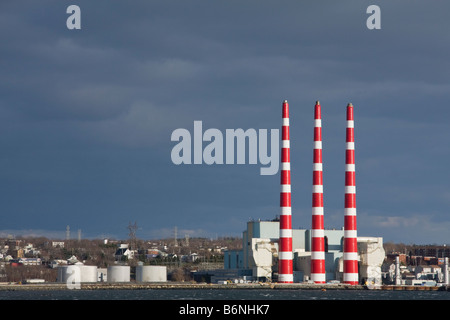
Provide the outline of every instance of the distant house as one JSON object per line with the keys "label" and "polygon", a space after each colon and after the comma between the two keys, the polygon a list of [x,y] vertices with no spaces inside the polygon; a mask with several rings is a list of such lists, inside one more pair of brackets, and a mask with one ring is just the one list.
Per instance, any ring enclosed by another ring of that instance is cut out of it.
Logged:
{"label": "distant house", "polygon": [[78,258],[76,256],[72,255],[68,260],[67,258],[67,263],[70,264],[75,264],[79,262]]}
{"label": "distant house", "polygon": [[38,250],[32,246],[34,245],[29,243],[25,247],[24,245],[23,252],[25,254],[31,254],[36,256],[36,255],[40,254],[40,250]]}
{"label": "distant house", "polygon": [[130,250],[127,245],[127,247],[126,247],[123,245],[121,245],[117,250],[115,253],[115,259],[117,260],[121,260],[125,257],[128,259],[133,259],[134,257],[134,250]]}
{"label": "distant house", "polygon": [[148,249],[145,255],[147,260],[148,259],[155,258],[161,256],[161,252],[157,249]]}
{"label": "distant house", "polygon": [[194,262],[200,258],[200,257],[197,253],[193,253],[189,255],[189,261]]}
{"label": "distant house", "polygon": [[42,263],[41,259],[39,258],[19,258],[18,261],[19,264],[26,265],[41,265]]}
{"label": "distant house", "polygon": [[62,241],[52,241],[52,247],[56,247],[55,248],[57,247],[64,248],[64,242]]}
{"label": "distant house", "polygon": [[182,261],[187,262],[194,262],[200,258],[200,256],[196,253],[192,253],[188,255],[183,255],[181,258]]}
{"label": "distant house", "polygon": [[442,270],[441,266],[435,265],[422,265],[416,267],[415,270],[416,279],[419,280],[438,280],[442,278]]}
{"label": "distant house", "polygon": [[56,268],[60,265],[68,265],[67,260],[61,259],[56,259],[52,261],[51,261],[49,265],[50,268]]}

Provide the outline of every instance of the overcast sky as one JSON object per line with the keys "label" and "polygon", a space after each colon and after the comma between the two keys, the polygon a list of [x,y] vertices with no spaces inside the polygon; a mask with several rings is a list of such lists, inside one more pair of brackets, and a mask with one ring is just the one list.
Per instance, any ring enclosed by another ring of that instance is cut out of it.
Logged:
{"label": "overcast sky", "polygon": [[[165,1],[8,0],[0,2],[0,235],[44,235],[50,237],[65,237],[66,225],[70,226],[74,238],[80,228],[84,237],[111,237],[127,239],[129,221],[138,225],[137,237],[145,239],[173,236],[177,226],[179,236],[240,236],[249,219],[271,219],[279,214],[280,175],[260,175],[260,165],[174,165],[171,159],[171,133],[179,127],[193,132],[194,121],[202,121],[203,129],[216,128],[225,134],[226,129],[281,129],[281,103],[286,98],[290,104],[291,128],[292,217],[294,228],[311,228],[311,214],[313,115],[315,100],[322,104],[325,228],[343,228],[346,106],[351,101],[355,108],[356,169],[358,236],[383,236],[384,241],[424,244],[450,244],[450,186],[449,182],[450,142],[450,3],[446,1],[307,1],[201,0]],[[66,25],[68,5],[77,4],[81,10],[81,30],[69,30]],[[369,30],[366,25],[368,5],[377,4],[381,10],[381,29]]]}

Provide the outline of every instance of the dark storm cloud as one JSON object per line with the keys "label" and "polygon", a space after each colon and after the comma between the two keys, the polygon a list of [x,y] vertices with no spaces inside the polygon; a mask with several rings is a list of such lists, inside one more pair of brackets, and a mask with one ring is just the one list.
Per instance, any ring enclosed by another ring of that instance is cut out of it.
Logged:
{"label": "dark storm cloud", "polygon": [[[125,233],[129,220],[138,220],[145,230],[170,228],[175,224],[186,230],[210,230],[214,234],[244,228],[247,218],[271,218],[278,213],[278,177],[260,177],[256,166],[175,166],[170,162],[171,132],[178,127],[192,130],[193,120],[203,120],[205,128],[280,128],[280,101],[288,98],[292,109],[292,149],[294,223],[309,227],[311,182],[312,110],[315,100],[322,101],[324,128],[325,196],[330,223],[338,227],[343,205],[343,148],[346,103],[354,102],[357,122],[358,200],[363,234],[385,236],[401,242],[404,225],[429,221],[429,231],[435,225],[448,223],[445,211],[449,198],[446,165],[448,139],[449,63],[448,4],[444,2],[406,1],[378,1],[382,11],[382,30],[369,31],[366,27],[368,1],[132,1],[76,1],[82,11],[82,29],[69,31],[65,26],[69,1],[14,1],[0,4],[0,40],[7,45],[0,46],[0,116],[3,172],[0,176],[5,199],[2,210],[10,215],[28,217],[33,225],[43,221],[39,228],[64,228],[69,223],[82,225],[94,218],[92,233]],[[19,223],[11,218],[4,229],[19,229]],[[442,237],[426,235],[419,241],[442,241]],[[218,217],[225,217],[220,227],[215,226]]]}

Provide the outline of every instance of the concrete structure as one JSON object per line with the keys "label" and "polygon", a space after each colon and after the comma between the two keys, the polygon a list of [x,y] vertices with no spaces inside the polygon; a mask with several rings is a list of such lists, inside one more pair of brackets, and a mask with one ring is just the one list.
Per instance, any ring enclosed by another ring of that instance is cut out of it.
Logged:
{"label": "concrete structure", "polygon": [[136,282],[166,282],[167,280],[167,267],[165,266],[156,266],[148,265],[146,266],[140,265],[136,267]]}
{"label": "concrete structure", "polygon": [[274,262],[274,257],[278,250],[278,245],[269,239],[259,238],[250,239],[251,243],[251,247],[249,251],[249,265],[252,269],[252,275],[258,279],[272,280],[272,267],[275,263]]}
{"label": "concrete structure", "polygon": [[124,282],[130,282],[130,266],[108,266],[107,271],[107,282],[109,283]]}
{"label": "concrete structure", "polygon": [[400,261],[398,255],[395,260],[395,284],[397,285],[401,285],[401,280],[402,280],[400,268]]}
{"label": "concrete structure", "polygon": [[444,284],[448,286],[450,284],[449,281],[449,266],[448,257],[446,257],[444,261],[444,267],[443,265],[444,271],[443,269],[444,277]]}
{"label": "concrete structure", "polygon": [[358,244],[359,264],[359,277],[362,281],[361,282],[370,285],[382,285],[382,272],[381,268],[385,258],[385,251],[383,245],[383,239],[380,237],[358,237],[357,240]]}
{"label": "concrete structure", "polygon": [[323,187],[322,142],[321,106],[319,101],[317,101],[315,106],[314,117],[314,139],[313,162],[313,178],[312,201],[312,233],[311,237],[312,241],[311,248],[311,280],[316,283],[325,283],[326,279],[325,273],[325,254],[324,231],[324,210]]}
{"label": "concrete structure", "polygon": [[290,162],[290,134],[289,130],[290,126],[289,121],[289,103],[284,99],[282,107],[282,134],[281,157],[281,178],[280,207],[279,239],[278,262],[278,282],[285,283],[293,283],[293,267],[292,244],[292,229],[291,206],[291,185]]}
{"label": "concrete structure", "polygon": [[[279,220],[276,219],[271,221],[248,221],[247,228],[243,233],[243,247],[242,251],[235,250],[225,253],[225,261],[224,265],[225,269],[237,269],[250,271],[253,279],[262,281],[269,280],[267,272],[263,278],[261,271],[258,267],[267,270],[269,262],[272,267],[272,275],[277,276],[278,254]],[[304,229],[292,229],[293,257],[293,270],[296,271],[296,282],[310,279],[311,250],[312,240],[311,242],[312,231]],[[324,230],[325,266],[326,281],[332,280],[336,279],[336,268],[338,259],[342,256],[342,248],[343,230]],[[269,250],[273,253],[271,261],[268,259],[267,254]],[[260,262],[265,264],[259,265]]]}
{"label": "concrete structure", "polygon": [[[246,229],[243,233],[243,250],[226,251],[224,257],[224,268],[228,279],[245,277],[246,280],[261,281],[277,281],[278,260],[279,220],[275,219],[270,221],[249,221]],[[381,284],[381,266],[385,256],[382,238],[372,237],[358,237],[358,262],[360,266],[360,279],[371,284]],[[311,264],[312,230],[304,229],[292,229],[293,255],[293,282],[311,281]],[[343,281],[343,252],[344,230],[330,230],[324,229],[325,282],[334,280]],[[269,269],[273,270],[270,275]]]}

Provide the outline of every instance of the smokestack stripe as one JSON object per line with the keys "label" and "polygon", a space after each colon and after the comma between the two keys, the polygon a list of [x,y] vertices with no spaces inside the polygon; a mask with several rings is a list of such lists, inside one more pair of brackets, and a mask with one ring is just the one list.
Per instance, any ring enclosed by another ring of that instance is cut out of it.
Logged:
{"label": "smokestack stripe", "polygon": [[356,210],[356,195],[355,172],[355,154],[354,131],[354,123],[353,106],[350,102],[347,107],[346,149],[345,195],[344,224],[344,249],[343,280],[345,284],[358,285],[358,271],[357,248],[357,233]]}
{"label": "smokestack stripe", "polygon": [[322,152],[322,132],[321,109],[320,101],[317,101],[314,110],[314,138],[313,161],[313,177],[312,200],[312,221],[311,244],[311,280],[315,283],[325,283],[326,279],[325,268],[325,254],[324,231],[323,189]]}
{"label": "smokestack stripe", "polygon": [[279,252],[278,259],[278,282],[283,283],[293,283],[293,265],[292,242],[292,229],[291,206],[291,186],[290,163],[290,147],[289,124],[289,106],[287,100],[284,100],[282,107],[282,135],[281,158],[281,181],[280,204],[281,209],[280,222]]}

